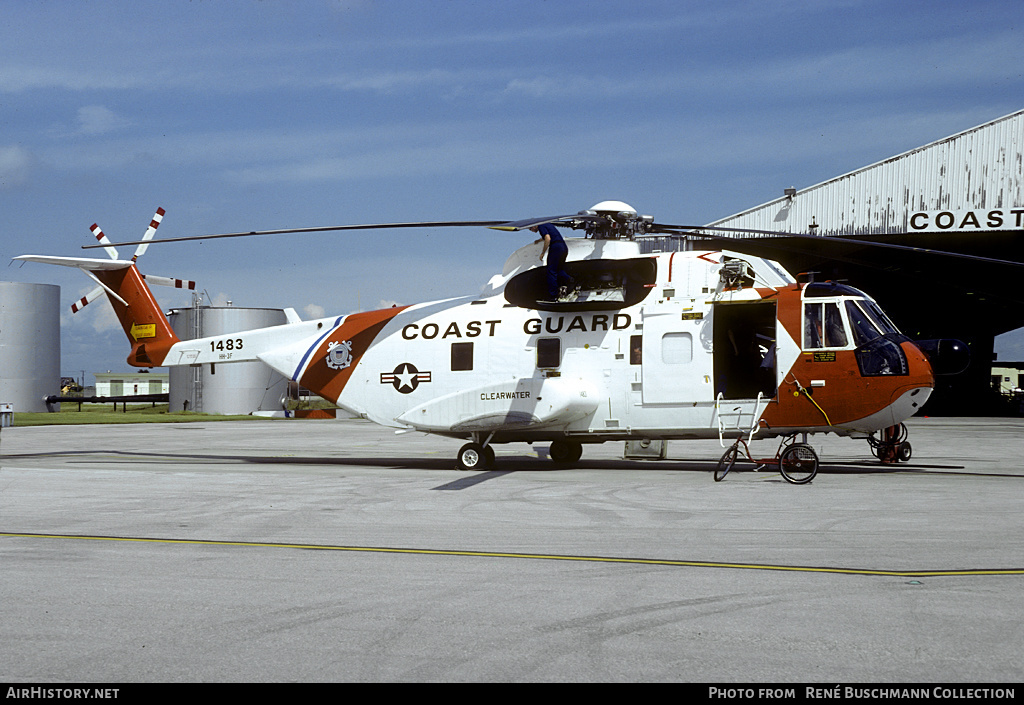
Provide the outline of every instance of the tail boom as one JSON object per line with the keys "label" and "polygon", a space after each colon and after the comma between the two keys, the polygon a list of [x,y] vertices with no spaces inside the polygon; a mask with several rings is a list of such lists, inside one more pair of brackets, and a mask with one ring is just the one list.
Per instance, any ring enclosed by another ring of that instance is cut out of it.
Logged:
{"label": "tail boom", "polygon": [[138,367],[161,366],[171,346],[179,341],[138,270],[133,265],[124,269],[95,271],[94,275],[108,291],[108,298],[125,332],[132,344],[132,349],[127,359],[128,364]]}

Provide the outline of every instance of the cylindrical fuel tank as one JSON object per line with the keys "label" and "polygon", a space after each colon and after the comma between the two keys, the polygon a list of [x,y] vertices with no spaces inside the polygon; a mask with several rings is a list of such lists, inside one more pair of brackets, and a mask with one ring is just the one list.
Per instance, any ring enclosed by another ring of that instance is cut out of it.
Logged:
{"label": "cylindrical fuel tank", "polygon": [[0,403],[12,403],[14,412],[47,412],[45,396],[60,394],[60,362],[61,358],[59,313],[60,301],[60,287],[55,285],[14,282],[0,282]]}
{"label": "cylindrical fuel tank", "polygon": [[[261,361],[170,368],[170,388],[169,395],[170,411],[186,410],[205,413],[226,414],[247,414],[258,411],[282,411],[282,398],[287,395],[287,380]],[[183,340],[207,337],[284,324],[288,321],[283,310],[277,309],[201,306],[173,310],[169,316],[170,323],[177,336]]]}

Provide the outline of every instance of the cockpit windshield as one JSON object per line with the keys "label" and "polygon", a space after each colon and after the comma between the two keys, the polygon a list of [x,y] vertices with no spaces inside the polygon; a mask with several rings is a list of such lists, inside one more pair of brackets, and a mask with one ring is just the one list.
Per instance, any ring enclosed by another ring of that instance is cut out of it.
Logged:
{"label": "cockpit windshield", "polygon": [[804,302],[803,349],[839,349],[860,346],[886,335],[899,335],[898,329],[876,303],[868,298],[855,297],[837,297],[831,301],[815,298]]}
{"label": "cockpit windshield", "polygon": [[892,375],[906,375],[909,369],[906,356],[900,345],[905,338],[876,303],[863,296],[844,296],[844,292],[828,301],[823,295],[821,289],[811,292],[815,296],[804,302],[803,330],[803,350],[822,350],[821,360],[835,360],[834,355],[823,351],[827,349],[853,349],[862,376],[867,377]]}
{"label": "cockpit windshield", "polygon": [[874,301],[868,300],[861,300],[859,303],[873,318],[878,326],[882,329],[884,334],[899,334],[901,333],[884,312]]}
{"label": "cockpit windshield", "polygon": [[884,335],[891,334],[899,334],[898,330],[881,309],[871,300],[865,299],[861,300],[846,300],[847,315],[853,330],[855,344],[859,346]]}

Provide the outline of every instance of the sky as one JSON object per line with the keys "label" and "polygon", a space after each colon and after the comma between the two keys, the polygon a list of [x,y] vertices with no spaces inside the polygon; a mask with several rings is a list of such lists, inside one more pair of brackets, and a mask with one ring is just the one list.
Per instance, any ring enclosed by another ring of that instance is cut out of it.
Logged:
{"label": "sky", "polygon": [[[128,344],[103,299],[72,315],[69,306],[94,285],[77,270],[7,262],[18,254],[104,256],[100,250],[82,251],[96,222],[114,242],[140,239],[158,206],[167,210],[157,237],[360,223],[457,220],[505,220],[577,212],[603,200],[621,200],[664,223],[707,223],[777,198],[786,187],[804,188],[1024,108],[1024,4],[1017,0],[795,0],[757,1],[247,0],[4,0],[0,16],[0,280],[61,285],[62,374],[127,371]],[[206,303],[294,309],[309,318],[478,293],[511,252],[532,239],[532,234],[463,228],[275,236],[152,246],[139,263],[145,273],[196,280]],[[164,308],[190,305],[189,294],[155,287]]]}

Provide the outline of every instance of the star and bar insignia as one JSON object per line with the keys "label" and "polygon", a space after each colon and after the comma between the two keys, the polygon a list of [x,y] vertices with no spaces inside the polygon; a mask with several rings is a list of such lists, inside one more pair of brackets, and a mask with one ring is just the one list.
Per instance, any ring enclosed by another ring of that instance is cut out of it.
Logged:
{"label": "star and bar insignia", "polygon": [[401,363],[390,373],[381,373],[380,378],[382,384],[392,384],[397,391],[404,394],[410,393],[416,390],[420,383],[431,382],[431,371],[421,372],[413,365],[409,363]]}

